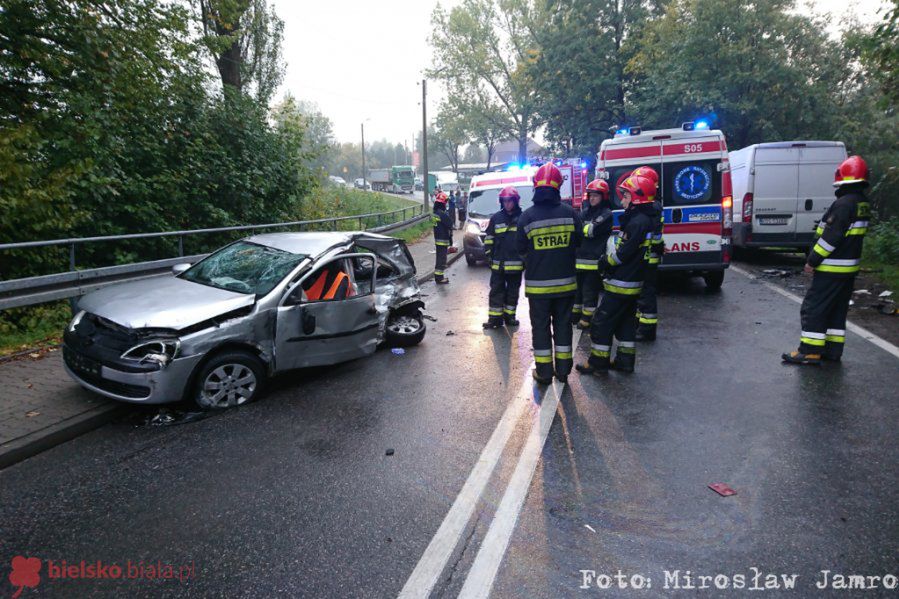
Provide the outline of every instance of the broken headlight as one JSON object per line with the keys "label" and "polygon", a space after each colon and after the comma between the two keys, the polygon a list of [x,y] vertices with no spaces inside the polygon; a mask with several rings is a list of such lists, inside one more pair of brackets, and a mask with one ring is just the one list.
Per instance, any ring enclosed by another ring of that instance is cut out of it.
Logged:
{"label": "broken headlight", "polygon": [[177,356],[180,349],[180,340],[176,339],[158,339],[143,342],[129,349],[120,356],[124,359],[135,360],[140,363],[151,362],[164,366]]}

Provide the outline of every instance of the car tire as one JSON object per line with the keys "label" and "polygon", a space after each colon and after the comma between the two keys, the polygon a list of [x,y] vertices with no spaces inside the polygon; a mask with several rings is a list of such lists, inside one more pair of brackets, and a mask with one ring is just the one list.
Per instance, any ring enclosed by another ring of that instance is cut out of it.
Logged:
{"label": "car tire", "polygon": [[477,264],[477,260],[473,257],[468,254],[465,255],[466,262],[469,267],[475,267]]}
{"label": "car tire", "polygon": [[707,291],[713,292],[715,291],[719,291],[724,281],[724,270],[708,272],[703,275]]}
{"label": "car tire", "polygon": [[426,333],[426,326],[423,318],[420,312],[416,311],[415,313],[391,314],[387,321],[385,338],[386,342],[389,347],[410,347],[419,344],[423,339]]}
{"label": "car tire", "polygon": [[265,368],[261,361],[251,353],[237,350],[229,350],[216,355],[204,364],[195,379],[191,394],[192,402],[201,409],[209,411],[220,410],[248,403],[258,398],[262,390],[265,374]]}

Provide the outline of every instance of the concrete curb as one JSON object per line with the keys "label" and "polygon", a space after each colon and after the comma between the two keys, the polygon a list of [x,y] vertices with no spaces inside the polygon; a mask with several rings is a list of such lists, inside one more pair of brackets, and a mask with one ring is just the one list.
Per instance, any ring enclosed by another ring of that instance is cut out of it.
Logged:
{"label": "concrete curb", "polygon": [[[420,284],[434,277],[434,271],[432,268],[431,270],[421,273],[417,277],[417,282]],[[449,256],[447,260],[447,267],[451,266],[452,264],[464,255],[464,250],[460,247],[458,252]]]}
{"label": "concrete curb", "polygon": [[4,444],[0,448],[0,470],[38,454],[57,445],[61,444],[108,423],[116,417],[125,412],[127,406],[114,403],[109,403],[91,409],[72,417]]}

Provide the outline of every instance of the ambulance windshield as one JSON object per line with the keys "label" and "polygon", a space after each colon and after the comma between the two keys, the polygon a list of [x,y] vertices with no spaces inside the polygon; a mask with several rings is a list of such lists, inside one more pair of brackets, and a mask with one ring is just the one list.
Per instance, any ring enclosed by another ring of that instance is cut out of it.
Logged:
{"label": "ambulance windshield", "polygon": [[[476,217],[488,218],[500,209],[499,198],[499,194],[501,188],[490,189],[471,191],[469,199],[469,216]],[[515,187],[520,196],[520,208],[524,210],[532,206],[533,188],[531,185]]]}

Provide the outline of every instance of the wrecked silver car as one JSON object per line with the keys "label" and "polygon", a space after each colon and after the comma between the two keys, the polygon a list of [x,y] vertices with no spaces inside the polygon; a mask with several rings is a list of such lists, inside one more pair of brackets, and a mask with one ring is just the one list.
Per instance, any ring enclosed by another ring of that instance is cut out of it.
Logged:
{"label": "wrecked silver car", "polygon": [[63,352],[66,371],[82,386],[113,399],[136,403],[155,404],[190,399],[203,409],[217,409],[245,403],[257,397],[266,378],[288,369],[328,365],[372,354],[381,343],[406,347],[420,343],[426,332],[414,262],[403,240],[367,232],[327,233],[264,233],[229,244],[193,265],[175,265],[174,274],[110,286],[82,297],[77,306],[77,313],[65,331]]}

